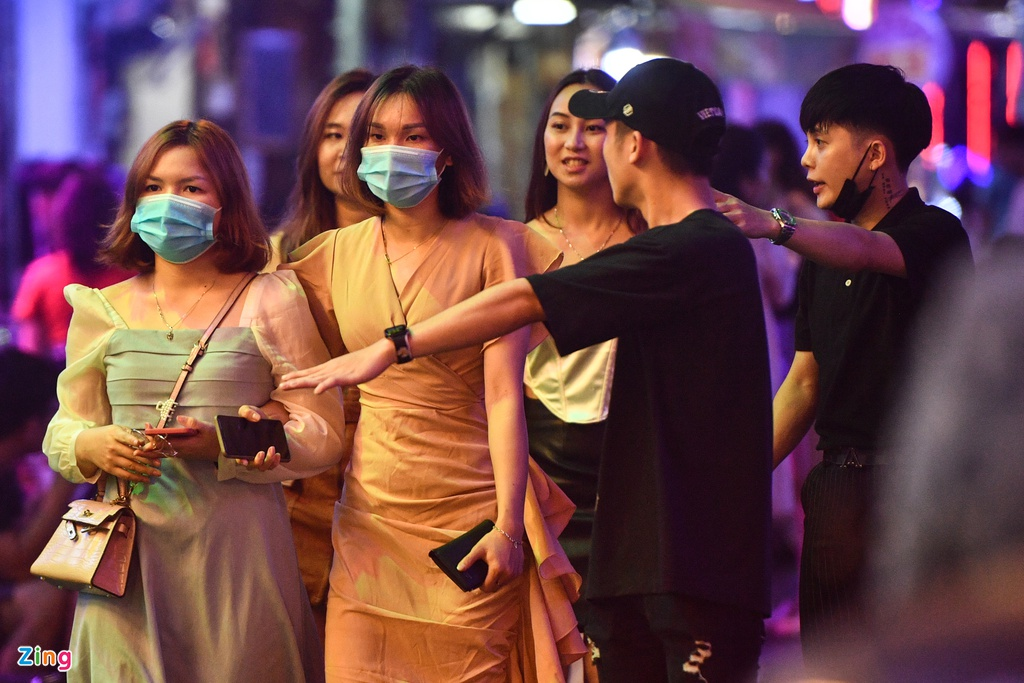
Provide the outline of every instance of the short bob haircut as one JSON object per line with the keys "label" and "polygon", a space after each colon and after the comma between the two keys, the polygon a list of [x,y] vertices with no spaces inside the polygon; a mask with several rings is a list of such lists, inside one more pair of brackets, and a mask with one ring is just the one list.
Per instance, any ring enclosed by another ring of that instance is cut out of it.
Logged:
{"label": "short bob haircut", "polygon": [[373,74],[365,69],[355,69],[340,74],[324,87],[312,105],[305,122],[297,164],[297,179],[289,200],[290,209],[280,228],[282,235],[281,253],[286,256],[293,250],[325,230],[337,227],[336,200],[334,194],[322,183],[319,172],[319,149],[330,112],[337,102],[350,94],[367,92],[374,79]]}
{"label": "short bob haircut", "polygon": [[357,171],[362,159],[361,149],[367,140],[372,119],[382,102],[392,96],[406,94],[415,102],[430,135],[452,162],[442,173],[438,193],[439,209],[446,218],[462,218],[478,210],[488,200],[487,179],[483,159],[474,137],[466,106],[457,88],[445,74],[436,68],[405,65],[384,73],[373,83],[356,110],[353,120],[351,142],[359,140],[360,144],[349,144],[343,154],[340,184],[341,191],[369,214],[382,216],[385,204],[371,192],[366,184],[358,178]]}
{"label": "short bob haircut", "polygon": [[194,151],[200,163],[210,176],[210,181],[223,205],[213,248],[216,266],[224,273],[259,271],[265,266],[270,256],[270,241],[254,200],[248,175],[237,146],[224,129],[209,120],[179,120],[166,125],[144,143],[127,174],[123,201],[103,243],[103,261],[120,267],[145,273],[154,270],[155,254],[129,226],[149,174],[161,155],[171,148],[188,147]]}
{"label": "short bob haircut", "polygon": [[[563,90],[572,85],[590,86],[601,91],[609,91],[615,86],[616,80],[601,69],[577,69],[566,75],[554,86],[541,109],[535,133],[531,165],[531,171],[525,199],[525,220],[530,221],[539,217],[556,205],[558,183],[555,177],[548,172],[544,139],[553,102]],[[628,210],[626,215],[629,228],[634,234],[646,229],[646,224],[638,211]]]}
{"label": "short bob haircut", "polygon": [[859,63],[841,67],[820,78],[807,93],[801,106],[800,125],[805,132],[826,131],[830,125],[839,125],[861,133],[875,133],[885,135],[893,145],[899,169],[905,173],[911,163],[929,144],[932,131],[932,118],[927,98],[919,87],[907,81],[902,71],[894,66]]}

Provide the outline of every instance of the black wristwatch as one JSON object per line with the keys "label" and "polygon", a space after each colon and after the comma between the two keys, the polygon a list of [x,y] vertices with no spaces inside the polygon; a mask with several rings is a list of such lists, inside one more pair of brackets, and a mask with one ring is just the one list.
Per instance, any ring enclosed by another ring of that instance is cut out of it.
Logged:
{"label": "black wristwatch", "polygon": [[781,245],[788,241],[794,233],[796,228],[796,223],[794,217],[786,211],[778,208],[773,208],[770,210],[772,217],[780,224],[780,232],[778,236],[774,238],[768,238],[772,244]]}
{"label": "black wristwatch", "polygon": [[386,329],[384,332],[385,337],[391,340],[396,349],[397,363],[401,364],[409,362],[413,359],[412,353],[409,347],[408,340],[410,334],[406,325],[398,325]]}

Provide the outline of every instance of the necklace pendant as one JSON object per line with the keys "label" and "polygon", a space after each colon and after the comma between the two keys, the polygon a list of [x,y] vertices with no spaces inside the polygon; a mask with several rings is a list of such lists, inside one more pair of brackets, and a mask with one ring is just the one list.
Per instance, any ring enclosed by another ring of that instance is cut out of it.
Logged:
{"label": "necklace pendant", "polygon": [[168,340],[171,341],[174,339],[174,334],[173,329],[169,329],[166,335],[165,335]]}

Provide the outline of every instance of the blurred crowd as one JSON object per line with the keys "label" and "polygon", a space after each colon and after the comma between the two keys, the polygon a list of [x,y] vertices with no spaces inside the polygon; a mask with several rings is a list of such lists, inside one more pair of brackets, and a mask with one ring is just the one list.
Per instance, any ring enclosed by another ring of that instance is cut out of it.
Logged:
{"label": "blurred crowd", "polygon": [[[984,187],[967,182],[954,193],[944,192],[934,173],[916,160],[907,176],[926,202],[953,209],[969,235],[978,270],[955,266],[944,272],[937,296],[927,298],[919,324],[911,328],[909,362],[892,384],[899,389],[884,423],[884,439],[877,452],[899,454],[878,494],[870,522],[878,541],[870,547],[871,578],[865,589],[872,627],[854,634],[840,647],[833,641],[824,647],[838,681],[902,681],[1019,680],[1024,673],[1020,644],[1024,629],[1024,608],[1019,597],[1024,578],[1019,567],[1024,541],[1024,525],[1019,493],[1023,469],[1015,465],[1024,437],[1024,384],[1017,370],[1024,342],[1024,128],[1003,127],[996,138],[992,181]],[[70,301],[69,284],[104,291],[122,282],[110,299],[116,303],[131,301],[129,277],[149,278],[144,294],[155,299],[155,309],[124,306],[141,316],[131,324],[144,321],[171,341],[178,326],[189,316],[213,318],[213,300],[230,290],[226,276],[237,272],[211,259],[207,269],[169,269],[166,263],[181,265],[152,245],[148,263],[137,263],[136,253],[119,246],[112,236],[120,229],[125,243],[138,233],[132,215],[148,194],[161,194],[167,150],[182,149],[171,144],[158,149],[154,141],[151,158],[142,154],[127,175],[112,165],[71,160],[24,162],[15,173],[17,236],[6,248],[18,251],[8,261],[20,264],[9,306],[0,314],[10,341],[0,352],[0,413],[6,417],[0,435],[0,679],[25,673],[17,664],[17,646],[29,643],[56,650],[65,648],[72,637],[76,594],[61,591],[30,576],[28,569],[57,524],[70,499],[89,494],[100,472],[124,473],[101,456],[79,459],[84,468],[49,454],[63,476],[52,473],[42,452],[46,427],[56,411],[77,428],[95,429],[116,426],[116,406],[82,416],[68,406],[76,403],[69,387],[57,402],[58,373],[67,361],[69,369],[83,360],[68,336],[74,310]],[[429,148],[416,164],[441,167],[424,194],[437,201],[430,193],[445,177],[468,186],[471,181],[457,175],[467,166],[449,163],[463,143],[469,156],[480,155],[470,134],[468,141],[454,138],[445,145],[413,139],[412,143],[373,139],[384,133],[368,126],[372,105],[383,109],[394,92],[383,92],[372,74],[358,69],[340,76],[326,86],[309,113],[287,216],[270,232],[253,222],[253,240],[267,242],[267,273],[284,263],[276,277],[285,309],[306,297],[293,294],[304,287],[312,303],[298,324],[316,339],[316,353],[302,361],[312,366],[345,352],[352,333],[342,322],[346,315],[358,316],[339,273],[349,272],[327,259],[338,233],[382,240],[386,270],[395,273],[386,294],[417,286],[418,280],[395,265],[408,256],[405,267],[427,258],[433,246],[465,221],[469,244],[477,233],[511,231],[506,223],[476,213],[486,193],[482,191],[469,212],[449,210],[449,204],[466,198],[445,196],[429,232],[416,222],[422,218],[406,202],[411,189],[384,196],[373,191],[372,171],[359,164],[360,146]],[[597,467],[594,454],[601,449],[614,375],[616,340],[587,348],[584,356],[561,356],[551,342],[527,354],[525,347],[502,351],[525,365],[525,390],[516,376],[517,388],[525,392],[525,412],[519,416],[531,455],[546,474],[516,470],[529,494],[526,512],[520,509],[499,520],[497,528],[518,553],[523,542],[541,543],[533,535],[563,532],[561,547],[544,557],[520,559],[487,555],[506,586],[525,575],[531,589],[551,598],[550,577],[539,569],[560,566],[559,589],[577,579],[586,585],[597,496]],[[348,457],[401,450],[402,438],[382,437],[378,444],[355,428],[360,419],[384,434],[387,423],[400,425],[410,407],[387,392],[371,394],[369,415],[357,389],[347,387],[339,399],[344,405],[344,417],[336,426],[329,419],[319,423],[314,403],[274,413],[283,401],[279,383],[297,352],[282,330],[279,339],[257,320],[258,351],[274,366],[265,397],[228,401],[232,405],[250,406],[265,419],[276,415],[286,422],[309,408],[308,428],[320,428],[337,453],[330,463],[326,457],[306,469],[278,470],[273,486],[284,479],[284,488],[266,504],[281,514],[280,533],[289,526],[298,551],[296,567],[271,567],[256,581],[261,590],[282,576],[300,576],[312,614],[310,620],[295,618],[281,628],[297,633],[315,624],[319,646],[328,641],[328,673],[331,666],[329,595],[340,603],[337,589],[361,596],[365,586],[348,585],[338,569],[338,518],[355,527],[366,524],[366,537],[379,541],[379,520],[366,522],[367,510],[335,512],[334,504],[342,494],[365,497],[367,509],[389,499],[390,492],[376,495],[363,480],[355,481]],[[569,98],[579,90],[608,91],[616,84],[606,73],[581,71],[572,73],[554,89],[540,113],[528,196],[523,198],[530,231],[521,248],[515,240],[500,264],[510,272],[496,275],[499,265],[475,262],[479,254],[458,254],[446,264],[455,272],[486,273],[499,281],[530,273],[516,258],[533,259],[528,267],[541,271],[575,265],[648,230],[643,215],[616,206],[601,152],[605,131],[570,113]],[[731,124],[724,128],[709,179],[711,187],[757,209],[780,209],[801,221],[832,221],[836,216],[818,205],[802,161],[804,140],[784,121],[764,119],[749,126]],[[823,461],[814,429],[800,435],[789,457],[777,462],[771,483],[772,616],[766,621],[769,637],[792,638],[801,633],[797,577],[805,530],[801,491],[810,470]],[[751,240],[763,307],[772,395],[780,390],[794,361],[798,339],[798,284],[807,259],[796,250],[776,247],[788,237]],[[467,416],[451,417],[448,412],[470,405],[482,413],[484,386],[506,389],[510,379],[482,366],[467,369],[457,365],[455,375],[470,387],[465,396],[448,396],[446,366],[418,388],[432,399],[417,407],[430,415],[413,430],[417,434],[439,429],[461,434],[467,423],[481,419],[467,439],[485,450],[489,435],[499,434],[522,447],[524,464],[527,445],[513,439],[520,422],[482,418],[467,408]],[[586,630],[594,617],[580,601],[570,610],[565,594],[551,599],[548,628],[556,629],[574,618],[585,639],[578,643],[565,633],[556,633],[545,663],[556,668],[567,659],[578,660],[568,680],[597,681],[600,654]],[[256,463],[230,465],[221,458],[208,490],[181,489],[194,501],[217,496],[216,481],[237,475],[239,485],[272,482],[264,473],[283,465],[268,454]],[[491,496],[481,508],[506,513],[502,496],[504,470],[498,465],[472,486],[491,487]],[[466,491],[436,493],[428,490],[410,496],[417,505],[428,499],[432,514],[443,516],[444,500],[455,500]],[[177,305],[177,324],[168,322],[160,305],[176,292],[199,293],[192,307]],[[550,480],[566,491],[566,504],[556,513],[550,507],[562,503],[542,496]],[[368,138],[348,146],[354,118],[371,131]],[[192,457],[185,449],[182,458],[218,462],[217,455],[198,448]],[[179,271],[188,275],[170,284],[157,284],[159,275]],[[361,265],[337,246],[338,263],[350,268]],[[227,211],[219,206],[208,218],[211,235],[215,221],[226,220]],[[395,330],[413,322],[389,310]],[[315,267],[337,279],[320,282],[310,273]],[[248,197],[217,197],[225,207],[233,201],[251,204]],[[377,414],[389,399],[400,405],[394,413]],[[798,667],[781,680],[802,680],[806,673]],[[97,360],[83,375],[100,373],[105,361]],[[143,483],[155,474],[127,469]],[[491,576],[486,587],[499,595],[498,578]],[[445,130],[458,126],[433,120],[426,123]],[[102,297],[92,308],[117,308]],[[130,327],[112,313],[111,327]],[[512,613],[519,607],[506,604],[495,612]],[[141,464],[158,470],[162,467],[155,459]],[[182,464],[183,477],[192,483],[192,472]],[[572,150],[573,161],[562,161],[565,148]],[[539,235],[545,240],[541,249],[530,242]],[[310,667],[308,652],[294,654]],[[582,390],[572,385],[582,377],[587,380]],[[488,541],[505,550],[504,538]],[[189,288],[199,281],[210,283],[200,290]],[[234,319],[244,328],[248,313]],[[377,100],[364,99],[366,91],[376,92]],[[278,295],[264,294],[264,307]],[[397,626],[388,625],[405,637],[414,638]],[[423,586],[405,587],[411,596]],[[207,291],[216,292],[203,305]],[[572,567],[557,564],[565,557]],[[580,591],[578,582],[567,594]],[[180,473],[164,471],[168,479]],[[364,161],[374,154],[363,151]],[[397,535],[410,530],[384,532]],[[71,382],[70,372],[61,381]]]}

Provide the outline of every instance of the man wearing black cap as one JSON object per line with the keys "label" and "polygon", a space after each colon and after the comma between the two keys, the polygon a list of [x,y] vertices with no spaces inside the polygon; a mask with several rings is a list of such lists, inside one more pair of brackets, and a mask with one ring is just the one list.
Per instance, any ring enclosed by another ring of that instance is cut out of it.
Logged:
{"label": "man wearing black cap", "polygon": [[[604,153],[616,203],[641,210],[651,229],[572,266],[493,287],[414,327],[402,341],[387,339],[313,369],[286,376],[283,387],[353,384],[377,375],[398,359],[397,345],[417,356],[487,341],[529,323],[544,321],[561,355],[617,336],[615,383],[601,463],[587,599],[596,607],[593,637],[600,652],[599,671],[602,681],[754,681],[768,601],[771,440],[770,390],[764,319],[753,251],[745,237],[716,210],[707,176],[725,123],[721,96],[709,78],[689,63],[659,58],[635,67],[609,93],[578,91],[568,105],[574,116],[608,121]],[[462,562],[467,566],[484,555],[476,548]]]}

